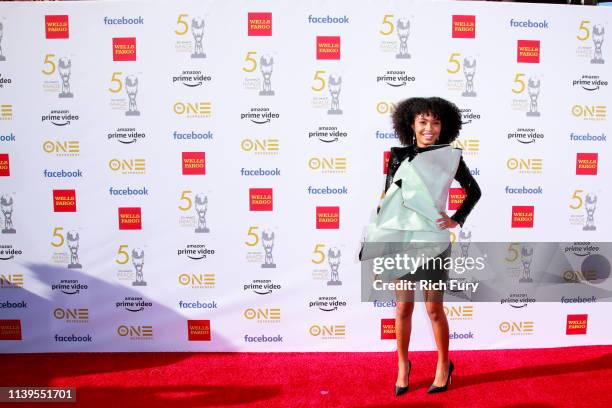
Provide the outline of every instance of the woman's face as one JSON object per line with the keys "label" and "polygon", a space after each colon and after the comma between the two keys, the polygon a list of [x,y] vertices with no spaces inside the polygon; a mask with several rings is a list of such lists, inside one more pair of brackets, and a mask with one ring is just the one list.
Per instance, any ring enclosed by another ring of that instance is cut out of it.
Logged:
{"label": "woman's face", "polygon": [[415,133],[416,141],[416,145],[419,147],[425,147],[437,143],[440,135],[442,125],[440,120],[435,118],[429,113],[424,114],[420,114],[416,116],[412,127]]}

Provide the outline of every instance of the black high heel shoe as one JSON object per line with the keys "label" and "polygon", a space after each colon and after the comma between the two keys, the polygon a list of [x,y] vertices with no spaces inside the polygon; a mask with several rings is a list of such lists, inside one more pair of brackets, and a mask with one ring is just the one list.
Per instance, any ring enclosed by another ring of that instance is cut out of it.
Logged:
{"label": "black high heel shoe", "polygon": [[444,386],[436,386],[433,384],[430,386],[427,392],[430,394],[442,392],[446,391],[448,389],[448,385],[452,382],[452,373],[454,369],[454,366],[452,361],[450,361],[449,368],[449,373],[447,379],[447,380]]}
{"label": "black high heel shoe", "polygon": [[[398,396],[405,394],[409,389],[409,384],[406,385],[408,386],[402,387],[396,385],[395,388],[395,395]],[[411,371],[411,362],[412,361],[408,360],[409,364],[408,382],[409,382],[409,378]]]}

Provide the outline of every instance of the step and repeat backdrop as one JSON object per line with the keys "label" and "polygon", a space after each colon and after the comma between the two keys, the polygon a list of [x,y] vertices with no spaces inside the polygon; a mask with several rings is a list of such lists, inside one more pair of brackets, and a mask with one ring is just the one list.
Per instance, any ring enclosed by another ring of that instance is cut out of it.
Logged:
{"label": "step and repeat backdrop", "polygon": [[[399,143],[389,120],[399,100],[414,96],[442,96],[456,103],[462,110],[464,126],[457,144],[484,194],[462,229],[453,230],[453,238],[466,242],[570,241],[576,253],[597,252],[597,243],[609,240],[611,214],[609,125],[612,10],[584,7],[473,2],[376,1],[277,1],[112,1],[0,4],[0,351],[4,353],[82,351],[375,351],[394,350],[394,302],[361,302],[359,250],[365,226],[373,216],[383,188],[389,149]],[[538,303],[518,292],[511,303],[446,303],[453,349],[527,348],[610,343],[609,306],[598,297],[561,297],[558,302]],[[434,350],[435,345],[424,306],[416,305],[411,349]],[[449,214],[462,202],[462,190],[454,184],[449,192]],[[560,272],[570,281],[588,281],[578,267]]]}

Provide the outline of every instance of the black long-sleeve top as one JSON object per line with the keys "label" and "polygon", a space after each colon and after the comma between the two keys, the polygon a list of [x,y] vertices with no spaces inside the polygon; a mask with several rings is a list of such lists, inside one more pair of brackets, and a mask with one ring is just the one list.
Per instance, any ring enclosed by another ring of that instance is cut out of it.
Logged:
{"label": "black long-sleeve top", "polygon": [[[476,181],[470,172],[462,157],[461,157],[455,176],[455,180],[457,180],[466,193],[466,197],[460,206],[450,218],[454,220],[462,227],[467,217],[481,196],[481,191]],[[418,153],[428,150],[432,150],[445,146],[443,145],[432,145],[424,148],[420,148],[416,146],[400,147],[392,147],[388,163],[388,169],[385,186],[385,194],[391,185],[394,176],[401,163],[406,159],[412,161]],[[396,184],[401,187],[401,180],[397,180]]]}

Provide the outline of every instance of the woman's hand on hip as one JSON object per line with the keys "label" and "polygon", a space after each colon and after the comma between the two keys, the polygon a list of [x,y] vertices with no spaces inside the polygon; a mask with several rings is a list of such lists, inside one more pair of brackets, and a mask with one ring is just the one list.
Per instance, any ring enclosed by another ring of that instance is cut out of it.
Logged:
{"label": "woman's hand on hip", "polygon": [[450,229],[454,228],[459,225],[458,224],[457,222],[448,216],[445,212],[441,211],[439,212],[442,218],[440,218],[436,221],[439,228],[443,230],[446,229]]}

